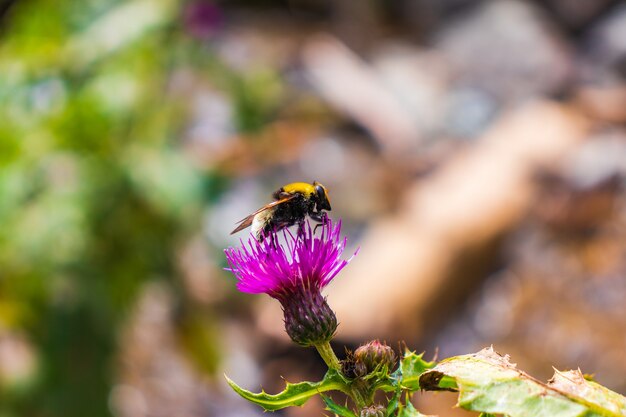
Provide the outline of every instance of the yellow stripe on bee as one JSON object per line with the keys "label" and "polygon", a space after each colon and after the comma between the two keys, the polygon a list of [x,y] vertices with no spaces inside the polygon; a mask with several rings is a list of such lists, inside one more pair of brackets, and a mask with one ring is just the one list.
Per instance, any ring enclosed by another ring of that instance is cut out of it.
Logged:
{"label": "yellow stripe on bee", "polygon": [[286,192],[290,194],[298,192],[303,194],[309,196],[315,193],[315,188],[312,184],[303,182],[295,182],[286,185],[281,188]]}

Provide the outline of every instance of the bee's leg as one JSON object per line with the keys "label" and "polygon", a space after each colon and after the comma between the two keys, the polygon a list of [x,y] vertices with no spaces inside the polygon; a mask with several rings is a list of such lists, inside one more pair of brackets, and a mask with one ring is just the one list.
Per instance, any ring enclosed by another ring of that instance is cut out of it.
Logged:
{"label": "bee's leg", "polygon": [[263,233],[265,238],[270,239],[270,243],[275,250],[279,245],[279,232],[289,226],[289,223],[282,223],[268,224],[265,228]]}
{"label": "bee's leg", "polygon": [[297,236],[302,236],[305,234],[305,230],[304,225],[305,224],[304,220],[302,220],[297,222]]}
{"label": "bee's leg", "polygon": [[328,219],[327,213],[325,212],[314,212],[309,215],[310,218],[315,221],[319,223],[326,223]]}
{"label": "bee's leg", "polygon": [[270,244],[273,249],[277,249],[279,244],[278,237],[278,236],[276,233],[268,232],[266,237],[270,240]]}
{"label": "bee's leg", "polygon": [[[309,248],[309,240],[307,234],[307,230],[305,227],[305,221],[304,219],[302,220],[297,222],[298,226],[298,239],[302,239],[301,240],[306,248]],[[313,234],[309,237],[313,236],[315,232],[313,230]]]}
{"label": "bee's leg", "polygon": [[319,223],[315,227],[313,231],[314,235],[316,232],[317,228],[326,224],[328,220],[328,217],[326,212],[321,212],[317,213],[312,213],[310,216],[311,219]]}
{"label": "bee's leg", "polygon": [[273,229],[271,225],[268,223],[259,231],[258,236],[258,241],[262,243],[265,239],[270,239],[270,244],[274,247],[276,247],[275,236],[273,232],[272,234]]}

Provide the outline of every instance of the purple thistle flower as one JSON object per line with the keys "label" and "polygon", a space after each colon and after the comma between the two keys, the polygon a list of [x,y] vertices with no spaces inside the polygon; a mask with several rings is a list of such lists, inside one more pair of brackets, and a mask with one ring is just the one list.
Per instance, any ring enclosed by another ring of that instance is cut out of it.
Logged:
{"label": "purple thistle flower", "polygon": [[187,3],[184,8],[183,13],[184,26],[188,33],[197,38],[203,39],[208,38],[216,34],[223,25],[224,21],[223,11],[216,5],[208,1],[201,0]]}
{"label": "purple thistle flower", "polygon": [[[287,332],[296,343],[307,346],[329,341],[337,328],[337,320],[320,291],[345,267],[350,260],[341,259],[347,239],[340,236],[341,222],[334,223],[329,220],[321,226],[321,233],[315,234],[309,222],[305,222],[295,235],[287,229],[272,234],[261,242],[252,237],[238,248],[229,248],[224,251],[230,268],[226,268],[238,278],[237,289],[247,293],[265,293],[281,302],[285,316],[285,324]],[[281,232],[285,242],[279,242],[279,237]]]}
{"label": "purple thistle flower", "polygon": [[312,285],[320,289],[326,286],[349,261],[340,258],[345,248],[347,239],[340,239],[341,221],[333,224],[330,220],[322,226],[321,236],[315,236],[309,222],[305,222],[296,237],[286,229],[282,232],[286,243],[278,243],[279,232],[260,242],[251,237],[246,244],[242,242],[242,248],[229,248],[225,250],[227,260],[230,266],[227,270],[233,272],[238,280],[237,287],[240,291],[248,293],[265,293],[275,298],[279,299],[295,287]]}

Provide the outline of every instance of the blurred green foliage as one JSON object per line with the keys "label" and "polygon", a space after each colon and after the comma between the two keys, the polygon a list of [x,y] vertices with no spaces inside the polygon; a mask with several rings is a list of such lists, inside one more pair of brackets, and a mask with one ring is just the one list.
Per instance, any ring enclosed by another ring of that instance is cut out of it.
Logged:
{"label": "blurred green foliage", "polygon": [[[114,362],[119,331],[146,280],[164,280],[184,298],[176,279],[175,250],[183,238],[199,228],[203,205],[216,199],[226,178],[192,167],[176,141],[186,122],[186,100],[167,91],[169,78],[177,66],[195,67],[211,76],[229,79],[243,113],[237,113],[244,131],[259,126],[268,113],[253,106],[256,91],[196,50],[201,46],[180,29],[181,4],[172,0],[109,0],[73,1],[32,0],[15,2],[2,19],[0,51],[0,223],[0,333],[24,336],[35,351],[34,370],[24,379],[17,381],[0,374],[0,416],[33,416],[94,417],[111,415],[106,401],[115,376]],[[216,329],[197,330],[200,313],[187,306],[181,324],[183,344],[200,360],[202,370],[213,371],[217,352],[205,352]]]}

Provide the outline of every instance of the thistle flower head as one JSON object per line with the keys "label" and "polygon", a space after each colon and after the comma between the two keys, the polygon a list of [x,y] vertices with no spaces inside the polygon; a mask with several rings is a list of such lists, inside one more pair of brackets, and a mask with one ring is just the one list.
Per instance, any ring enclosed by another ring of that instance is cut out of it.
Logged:
{"label": "thistle flower head", "polygon": [[[237,287],[240,291],[248,293],[265,293],[280,300],[297,287],[314,287],[320,289],[326,286],[349,261],[341,259],[346,243],[346,238],[340,239],[341,222],[334,223],[330,220],[320,226],[322,233],[315,234],[309,222],[305,222],[295,235],[287,229],[273,234],[261,242],[251,238],[239,248],[229,248],[225,250],[227,260],[230,266],[229,270],[234,273],[238,280]],[[279,234],[284,236],[284,241],[279,243]]]}
{"label": "thistle flower head", "polygon": [[252,237],[238,248],[229,248],[224,251],[231,271],[238,278],[237,287],[240,291],[248,293],[265,293],[281,302],[285,316],[285,327],[292,340],[301,345],[307,346],[329,341],[337,328],[337,321],[333,312],[320,292],[350,261],[341,258],[346,245],[346,239],[340,236],[341,222],[334,223],[329,219],[320,226],[321,230],[317,234],[308,221],[303,223],[295,234],[287,229],[273,233],[261,242]]}

